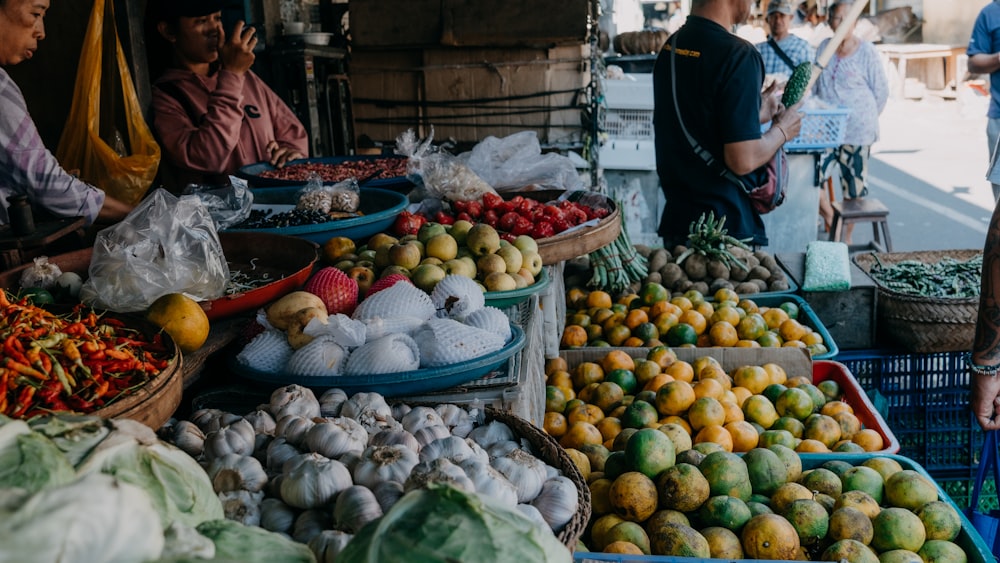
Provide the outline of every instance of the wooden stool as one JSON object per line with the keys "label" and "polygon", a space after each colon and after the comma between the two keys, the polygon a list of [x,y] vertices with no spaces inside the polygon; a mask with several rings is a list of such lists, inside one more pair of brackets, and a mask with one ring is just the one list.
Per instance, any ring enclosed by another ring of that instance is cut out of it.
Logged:
{"label": "wooden stool", "polygon": [[[887,218],[889,211],[879,200],[870,197],[832,202],[834,214],[829,241],[842,241],[844,224],[850,224],[868,222],[872,224],[874,245],[882,251],[892,252],[892,245],[888,227]],[[881,227],[881,234],[884,238],[884,246],[881,241],[879,227]]]}

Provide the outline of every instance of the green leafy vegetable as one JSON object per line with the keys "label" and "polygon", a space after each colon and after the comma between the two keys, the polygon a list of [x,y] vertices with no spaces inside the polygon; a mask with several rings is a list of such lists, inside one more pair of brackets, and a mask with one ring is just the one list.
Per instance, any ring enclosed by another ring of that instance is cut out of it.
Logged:
{"label": "green leafy vegetable", "polygon": [[573,559],[569,551],[551,532],[546,532],[521,513],[489,498],[465,492],[450,486],[431,484],[425,489],[413,490],[402,497],[383,517],[368,524],[359,531],[338,556],[337,563],[421,563],[461,561],[481,561],[568,562]]}
{"label": "green leafy vegetable", "polygon": [[280,535],[255,526],[247,526],[231,520],[219,519],[204,522],[195,527],[200,534],[212,540],[215,545],[215,559],[223,561],[272,561],[284,563],[315,563],[315,557],[307,545],[295,542]]}
{"label": "green leafy vegetable", "polygon": [[49,487],[64,485],[76,479],[74,469],[58,447],[43,435],[32,432],[27,424],[20,420],[9,422],[0,427],[0,489],[17,488],[33,493]]}

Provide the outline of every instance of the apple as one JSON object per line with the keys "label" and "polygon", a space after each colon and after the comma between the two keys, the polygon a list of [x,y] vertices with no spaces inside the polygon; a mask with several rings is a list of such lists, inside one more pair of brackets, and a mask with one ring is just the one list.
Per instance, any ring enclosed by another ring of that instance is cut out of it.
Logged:
{"label": "apple", "polygon": [[439,259],[443,262],[457,257],[458,247],[457,241],[450,234],[440,234],[434,236],[426,241],[424,247],[426,256]]}
{"label": "apple", "polygon": [[471,222],[466,220],[457,220],[450,228],[449,233],[456,241],[460,246],[465,244],[468,232],[475,225]]}
{"label": "apple", "polygon": [[483,283],[488,291],[509,291],[517,289],[517,283],[513,276],[504,272],[492,272],[485,277]]}
{"label": "apple", "polygon": [[470,278],[475,278],[477,271],[475,264],[470,264],[469,261],[461,259],[454,259],[446,261],[441,265],[447,274],[461,275]]}
{"label": "apple", "polygon": [[520,270],[523,264],[523,258],[520,250],[509,243],[505,245],[501,245],[501,247],[496,254],[502,258],[506,264],[506,273],[513,274]]}
{"label": "apple", "polygon": [[347,275],[357,282],[360,294],[364,295],[375,281],[375,276],[374,272],[371,268],[358,265],[347,271]]}
{"label": "apple", "polygon": [[400,241],[395,237],[386,233],[377,233],[371,237],[367,243],[368,248],[376,251],[383,246],[390,246]]}
{"label": "apple", "polygon": [[397,265],[410,270],[414,269],[419,265],[422,258],[421,248],[416,244],[411,241],[392,245],[389,250],[389,257],[391,264]]}
{"label": "apple", "polygon": [[352,260],[342,260],[333,265],[334,267],[340,270],[345,272],[352,268],[357,264]]}
{"label": "apple", "polygon": [[431,264],[422,264],[412,271],[411,275],[411,279],[416,286],[429,294],[439,282],[446,276],[446,272],[440,266]]}
{"label": "apple", "polygon": [[443,261],[437,257],[429,256],[420,261],[420,265],[428,264],[440,266],[443,264]]}
{"label": "apple", "polygon": [[487,255],[493,254],[500,248],[500,237],[496,230],[492,227],[484,223],[480,223],[473,226],[468,233],[466,240],[466,245],[470,250],[473,256],[477,258]]}
{"label": "apple", "polygon": [[367,268],[374,270],[375,269],[375,265],[373,261],[367,260],[357,260],[359,261],[355,262],[355,266],[359,266]]}
{"label": "apple", "polygon": [[390,256],[390,250],[393,245],[380,246],[375,252],[375,255],[373,260],[376,270],[381,270],[388,266],[392,263]]}
{"label": "apple", "polygon": [[527,280],[523,277],[516,273],[510,276],[515,280],[515,289],[522,289],[528,286]]}
{"label": "apple", "polygon": [[359,250],[357,254],[360,260],[368,260],[374,262],[376,253],[376,250],[372,249],[365,249],[363,250]]}
{"label": "apple", "polygon": [[506,273],[507,267],[505,260],[497,254],[488,254],[478,259],[476,265],[479,276],[485,279],[486,276],[491,273]]}
{"label": "apple", "polygon": [[327,240],[322,247],[323,256],[331,264],[341,261],[345,255],[356,252],[356,246],[353,240],[347,237],[339,236],[335,236]]}
{"label": "apple", "polygon": [[514,239],[513,245],[523,252],[522,253],[529,251],[538,252],[538,246],[536,241],[531,237],[527,235],[519,235]]}
{"label": "apple", "polygon": [[473,257],[469,256],[465,256],[457,258],[467,263],[472,271],[475,272],[477,271],[477,266],[476,261]]}
{"label": "apple", "polygon": [[536,281],[534,275],[526,267],[522,267],[516,274],[516,276],[524,278],[527,286],[533,285]]}
{"label": "apple", "polygon": [[439,235],[444,234],[447,232],[444,225],[436,222],[427,222],[420,227],[416,239],[425,244],[432,238]]}
{"label": "apple", "polygon": [[410,279],[411,274],[410,270],[401,266],[391,264],[382,270],[379,275],[380,279],[392,274],[400,274]]}
{"label": "apple", "polygon": [[527,268],[531,272],[533,276],[537,277],[541,271],[543,266],[542,258],[538,252],[527,251],[522,253],[523,259],[523,266]]}

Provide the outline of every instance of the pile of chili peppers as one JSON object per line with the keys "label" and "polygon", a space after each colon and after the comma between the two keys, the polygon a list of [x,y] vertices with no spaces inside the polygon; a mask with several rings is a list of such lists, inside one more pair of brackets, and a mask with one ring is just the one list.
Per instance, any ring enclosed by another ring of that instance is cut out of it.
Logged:
{"label": "pile of chili peppers", "polygon": [[173,354],[164,344],[160,332],[148,338],[141,330],[130,328],[121,320],[96,313],[81,304],[65,315],[57,315],[43,308],[32,305],[27,298],[12,302],[5,291],[0,290],[0,341],[3,346],[0,355],[0,413],[20,419],[55,411],[91,412],[108,405],[138,389],[167,367]]}

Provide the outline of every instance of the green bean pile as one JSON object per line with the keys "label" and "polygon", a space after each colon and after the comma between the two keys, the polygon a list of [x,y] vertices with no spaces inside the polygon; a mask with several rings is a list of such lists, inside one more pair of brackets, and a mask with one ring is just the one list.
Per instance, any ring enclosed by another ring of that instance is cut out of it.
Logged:
{"label": "green bean pile", "polygon": [[976,297],[980,294],[981,275],[983,258],[981,254],[967,261],[961,261],[948,257],[942,259],[938,262],[930,264],[914,260],[907,260],[891,265],[885,265],[874,255],[876,261],[870,272],[871,277],[888,289],[902,294],[926,297],[953,298],[965,298]]}

